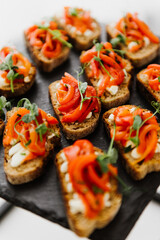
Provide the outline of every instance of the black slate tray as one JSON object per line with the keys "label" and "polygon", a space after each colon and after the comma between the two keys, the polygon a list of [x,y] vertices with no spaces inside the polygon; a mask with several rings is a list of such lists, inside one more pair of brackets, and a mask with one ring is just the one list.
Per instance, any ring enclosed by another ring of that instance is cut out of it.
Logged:
{"label": "black slate tray", "polygon": [[[13,186],[7,182],[3,169],[3,148],[1,143],[0,148],[0,196],[18,206],[26,209],[45,218],[68,228],[60,187],[56,172],[55,166],[53,162],[55,156],[54,154],[46,168],[45,174],[33,182],[18,186]],[[118,169],[120,177],[129,185],[133,186],[133,191],[128,196],[124,196],[121,208],[118,214],[112,222],[106,227],[100,230],[97,230],[89,237],[94,240],[102,240],[106,239],[113,240],[124,240],[134,225],[136,221],[146,206],[153,197],[160,182],[160,173],[155,173],[149,174],[144,180],[137,182],[133,181],[125,171],[121,164],[120,159],[118,162]],[[36,82],[30,91],[24,96],[30,99],[31,102],[35,102],[44,110],[53,114],[52,107],[48,97],[48,85],[52,82],[61,78],[65,71],[66,71],[76,76],[74,70],[77,70],[80,65],[79,58],[79,52],[72,50],[69,60],[51,73],[43,73],[38,70],[37,73]],[[94,133],[87,137],[94,145],[106,151],[109,144],[109,139],[105,131],[102,119],[103,109],[98,126]],[[135,76],[134,79],[129,103],[132,104],[140,105],[152,110],[150,106],[146,101],[136,90]],[[25,48],[23,39],[20,39],[14,42],[15,45],[22,53],[30,58],[28,53]],[[62,148],[72,144],[72,141],[67,141],[62,134]],[[104,31],[104,26],[102,26],[103,30],[101,40],[106,41],[106,35]],[[85,77],[83,75],[81,81],[85,81]],[[56,149],[57,153],[60,149]],[[156,62],[159,62],[157,58]],[[15,102],[16,104],[17,98]]]}

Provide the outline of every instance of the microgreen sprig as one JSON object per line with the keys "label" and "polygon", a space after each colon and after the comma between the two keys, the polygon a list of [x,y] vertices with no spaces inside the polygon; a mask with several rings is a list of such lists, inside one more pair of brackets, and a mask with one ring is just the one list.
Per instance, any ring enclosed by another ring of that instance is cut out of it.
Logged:
{"label": "microgreen sprig", "polygon": [[124,35],[120,34],[118,34],[116,38],[112,38],[110,42],[112,44],[113,48],[117,47],[120,43],[125,44],[126,44],[126,37]]}
{"label": "microgreen sprig", "polygon": [[8,100],[8,103],[6,99],[4,96],[1,96],[0,99],[0,118],[4,119],[4,114],[5,116],[4,110],[5,110],[9,111],[11,108],[11,104]]}
{"label": "microgreen sprig", "polygon": [[72,16],[76,16],[77,18],[78,14],[77,9],[75,8],[69,8],[69,14]]}
{"label": "microgreen sprig", "polygon": [[84,70],[88,64],[86,65],[84,65],[82,69],[82,67],[80,67],[80,71],[76,71],[77,74],[78,86],[81,98],[80,109],[81,111],[84,102],[87,100],[91,99],[92,98],[99,98],[96,96],[87,97],[85,96],[84,98],[84,92],[85,94],[88,85],[87,82],[82,82],[79,80],[80,76],[84,73]]}
{"label": "microgreen sprig", "polygon": [[102,154],[97,156],[97,160],[100,166],[102,172],[105,173],[109,170],[115,178],[119,181],[123,188],[123,193],[126,194],[130,191],[132,187],[127,185],[126,184],[121,178],[112,171],[112,169],[108,169],[108,164],[115,164],[117,162],[118,158],[118,153],[117,149],[113,147],[113,145],[115,137],[116,127],[115,122],[113,128],[114,128],[113,135],[111,139],[111,140],[107,153]]}
{"label": "microgreen sprig", "polygon": [[13,54],[9,53],[5,58],[0,65],[0,70],[5,71],[7,71],[8,69],[7,78],[9,80],[10,80],[11,91],[14,92],[14,88],[13,83],[15,79],[23,79],[24,77],[24,75],[22,74],[20,74],[14,70],[18,69],[18,67],[14,65],[13,64],[13,58],[12,60]]}
{"label": "microgreen sprig", "polygon": [[[129,136],[130,134],[129,140],[130,140],[134,143],[136,147],[138,146],[140,142],[139,141],[139,133],[140,129],[148,120],[152,118],[158,113],[160,113],[160,103],[158,102],[156,102],[152,101],[151,104],[156,110],[151,116],[147,118],[143,121],[142,120],[140,116],[138,115],[137,114],[134,118],[133,124],[130,129],[130,133]],[[136,135],[133,137],[131,137],[132,132],[135,131],[136,129]],[[131,149],[132,148],[128,146],[128,149],[124,150],[128,152],[129,148]]]}

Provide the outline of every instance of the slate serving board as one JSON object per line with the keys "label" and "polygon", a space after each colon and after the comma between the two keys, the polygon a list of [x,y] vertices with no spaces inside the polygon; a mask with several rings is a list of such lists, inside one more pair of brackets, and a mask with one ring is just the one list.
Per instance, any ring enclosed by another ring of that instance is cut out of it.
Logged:
{"label": "slate serving board", "polygon": [[[68,226],[60,188],[55,166],[53,162],[55,156],[54,154],[46,168],[44,175],[32,182],[19,186],[13,186],[7,182],[3,169],[3,148],[1,143],[0,145],[0,197],[5,199],[18,206],[26,209],[45,218],[68,228]],[[121,208],[118,214],[112,222],[106,227],[100,230],[97,230],[89,237],[94,240],[102,240],[106,239],[113,240],[124,240],[134,225],[136,221],[146,206],[153,197],[160,182],[160,173],[153,173],[148,175],[144,180],[137,182],[133,181],[125,171],[121,164],[120,159],[118,162],[118,169],[120,177],[129,185],[133,187],[132,191],[128,196],[124,196]],[[53,114],[52,106],[48,97],[48,87],[51,82],[59,80],[64,73],[66,71],[76,76],[75,71],[80,66],[79,57],[80,52],[72,50],[69,58],[66,62],[51,73],[43,73],[37,70],[36,82],[29,92],[24,96],[30,99],[31,102],[35,102],[44,110]],[[102,120],[102,115],[105,111],[102,109],[100,120],[97,128],[94,133],[87,137],[94,145],[106,151],[109,144],[109,138],[106,134]],[[137,92],[136,87],[135,78],[136,72],[135,72],[132,86],[131,97],[128,104],[135,104],[153,110],[143,97]],[[15,45],[22,53],[30,58],[28,53],[25,48],[23,38],[14,42]],[[63,148],[73,143],[66,140],[62,133],[61,148]],[[101,40],[106,42],[106,36],[104,26],[102,24],[102,33]],[[85,82],[85,76],[82,76],[81,80]],[[160,59],[156,59],[157,64]],[[14,100],[16,104],[18,99]],[[55,151],[60,151],[60,148]]]}

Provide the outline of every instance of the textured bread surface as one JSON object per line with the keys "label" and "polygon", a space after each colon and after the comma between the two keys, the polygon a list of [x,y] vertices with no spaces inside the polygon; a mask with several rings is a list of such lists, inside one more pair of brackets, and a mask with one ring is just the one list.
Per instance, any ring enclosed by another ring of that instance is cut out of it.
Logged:
{"label": "textured bread surface", "polygon": [[[99,214],[96,218],[92,219],[88,219],[84,214],[80,212],[76,214],[73,214],[70,210],[69,204],[69,200],[73,198],[73,194],[75,193],[74,189],[72,193],[67,192],[67,185],[65,181],[65,175],[60,170],[61,165],[64,161],[62,157],[61,158],[61,154],[63,151],[62,149],[56,156],[55,160],[58,173],[61,185],[62,192],[66,209],[67,216],[70,227],[75,233],[82,237],[86,237],[90,235],[96,228],[102,228],[109,224],[113,219],[116,215],[120,208],[122,200],[122,196],[118,192],[117,188],[118,188],[116,179],[114,178],[111,179],[111,188],[109,201],[111,202],[111,206],[109,207],[105,207]],[[98,148],[94,148],[97,153],[101,154],[104,152]]]}
{"label": "textured bread surface", "polygon": [[[151,42],[148,46],[142,48],[138,51],[134,53],[128,51],[127,46],[125,46],[121,44],[120,47],[120,48],[126,52],[126,56],[132,63],[135,67],[141,67],[147,64],[157,57],[159,53],[159,50],[160,44],[154,43]],[[115,37],[115,30],[112,24],[110,24],[106,26],[106,28],[107,34],[109,39],[111,39]]]}
{"label": "textured bread surface", "polygon": [[137,83],[138,88],[140,92],[141,93],[142,93],[145,98],[148,102],[155,101],[156,101],[160,102],[160,91],[156,91],[151,88],[148,83],[148,79],[147,74],[146,76],[143,72],[146,70],[144,70],[140,71],[137,75],[137,79],[136,77]]}
{"label": "textured bread surface", "polygon": [[6,97],[7,98],[11,98],[19,96],[25,94],[32,86],[34,84],[36,72],[36,68],[32,65],[30,69],[28,77],[29,77],[30,81],[28,82],[18,83],[14,83],[14,92],[11,91],[11,89],[10,85],[8,85],[0,86],[0,95],[2,95]]}
{"label": "textured bread surface", "polygon": [[54,58],[48,58],[46,57],[42,54],[40,49],[31,45],[26,34],[24,34],[26,46],[32,57],[32,58],[36,64],[42,71],[46,72],[50,72],[54,69],[59,66],[68,59],[69,54],[70,52],[70,48],[63,46],[62,51],[58,57]]}
{"label": "textured bread surface", "polygon": [[[15,185],[29,182],[35,179],[41,175],[42,174],[49,159],[49,154],[53,152],[55,146],[59,144],[60,140],[60,131],[58,127],[58,125],[49,125],[50,128],[52,128],[56,135],[50,139],[48,139],[49,133],[47,133],[46,140],[47,138],[45,149],[46,147],[46,151],[44,156],[40,156],[36,158],[29,161],[27,161],[16,167],[15,168],[11,166],[11,158],[9,155],[9,151],[12,146],[10,145],[4,148],[4,170],[7,178],[10,183]],[[15,112],[19,109],[14,107],[11,111],[7,112],[7,121],[13,114]],[[6,132],[6,128],[4,132],[4,138],[6,133]]]}
{"label": "textured bread surface", "polygon": [[94,24],[96,24],[97,25],[95,29],[93,30],[93,34],[89,36],[81,35],[78,34],[74,32],[72,32],[66,24],[61,22],[61,18],[59,18],[55,16],[55,19],[59,26],[59,27],[64,29],[67,33],[70,39],[74,46],[77,50],[86,50],[93,46],[93,40],[99,39],[101,33],[101,29],[99,24],[94,18],[93,20]]}
{"label": "textured bread surface", "polygon": [[88,135],[92,133],[95,129],[98,123],[100,112],[100,108],[98,113],[96,113],[92,112],[92,117],[88,119],[86,119],[81,123],[76,122],[74,123],[69,123],[61,122],[61,120],[63,116],[58,109],[59,105],[60,106],[57,100],[56,94],[57,88],[57,84],[61,81],[56,81],[49,85],[49,93],[53,109],[57,117],[60,121],[62,128],[63,131],[67,139],[76,140],[80,138],[83,138]]}
{"label": "textured bread surface", "polygon": [[[148,161],[144,162],[144,161],[140,164],[131,164],[136,160],[131,156],[131,152],[126,153],[124,152],[124,148],[120,142],[121,141],[116,141],[115,144],[122,158],[122,160],[123,164],[126,169],[127,173],[131,175],[133,179],[138,180],[140,180],[144,178],[148,173],[156,171],[154,172],[156,172],[160,171],[160,153],[155,153],[153,157],[153,158]],[[114,114],[113,113],[116,108],[114,108],[104,113],[103,118],[104,123],[107,131],[110,136],[110,131],[113,126],[114,121],[110,120],[109,118],[110,114]],[[137,106],[131,105],[127,105],[126,106],[131,107],[135,107]],[[160,134],[160,130],[158,133],[158,137]],[[148,111],[146,108],[144,111]]]}

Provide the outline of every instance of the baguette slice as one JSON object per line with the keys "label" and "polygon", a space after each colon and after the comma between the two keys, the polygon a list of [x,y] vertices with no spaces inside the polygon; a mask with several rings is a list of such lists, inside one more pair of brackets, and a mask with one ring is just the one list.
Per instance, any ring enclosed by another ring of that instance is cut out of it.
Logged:
{"label": "baguette slice", "polygon": [[50,72],[54,69],[59,66],[68,59],[69,54],[70,52],[70,48],[63,46],[63,47],[62,51],[58,57],[49,59],[50,58],[45,57],[41,52],[40,49],[31,45],[25,32],[24,34],[26,46],[32,57],[37,66],[43,71],[46,72]]}
{"label": "baguette slice", "polygon": [[[74,193],[77,193],[73,190],[72,192],[68,192],[67,187],[67,183],[65,179],[65,173],[61,173],[61,166],[64,161],[68,161],[64,158],[63,150],[61,150],[56,156],[55,162],[60,180],[62,192],[65,204],[68,222],[70,226],[71,229],[78,235],[82,237],[86,237],[90,235],[96,228],[102,228],[110,223],[116,215],[120,208],[122,200],[122,196],[118,192],[117,187],[117,180],[114,178],[111,179],[111,189],[110,196],[109,200],[111,204],[111,206],[107,207],[104,208],[97,217],[93,219],[89,219],[85,217],[84,213],[80,212],[76,214],[73,214],[70,208],[69,204],[69,200],[73,199]],[[95,151],[101,154],[104,152],[100,149],[95,147]]]}
{"label": "baguette slice", "polygon": [[[135,67],[141,67],[149,63],[158,56],[159,52],[159,50],[160,44],[154,43],[151,42],[148,46],[144,47],[138,51],[134,53],[128,51],[127,47],[122,44],[120,45],[120,49],[124,50],[126,52],[126,56],[132,63]],[[107,35],[109,40],[115,37],[115,29],[113,25],[114,24],[110,24],[106,26]]]}
{"label": "baguette slice", "polygon": [[0,118],[0,137],[3,133],[3,132],[5,125],[4,121]]}
{"label": "baguette slice", "polygon": [[[44,156],[40,156],[35,159],[22,163],[20,166],[13,168],[10,163],[11,159],[9,155],[9,151],[12,146],[11,145],[4,148],[4,170],[8,181],[12,184],[16,185],[26,183],[31,181],[35,179],[41,175],[42,174],[47,163],[48,162],[50,153],[54,150],[54,147],[60,143],[60,131],[58,125],[49,125],[49,127],[53,129],[56,135],[51,138],[49,138],[49,134],[47,134],[46,149],[45,155]],[[14,107],[11,111],[7,112],[7,121],[13,114],[15,112],[19,109]],[[6,129],[4,132],[4,137],[6,133]]]}
{"label": "baguette slice", "polygon": [[57,22],[59,27],[64,29],[67,33],[70,39],[74,46],[77,50],[86,50],[93,46],[93,40],[98,40],[100,36],[101,32],[101,29],[99,24],[94,18],[93,21],[94,25],[96,25],[96,27],[94,29],[92,34],[88,36],[81,34],[81,35],[76,32],[73,32],[71,29],[71,25],[65,24],[62,18],[55,16],[55,21]]}
{"label": "baguette slice", "polygon": [[137,75],[137,79],[136,77],[137,83],[137,85],[139,90],[143,95],[147,101],[151,102],[152,101],[156,101],[160,102],[160,91],[156,91],[151,88],[148,83],[148,79],[147,75],[143,74],[143,73],[145,69],[143,70],[141,70]]}
{"label": "baguette slice", "polygon": [[[110,109],[110,108],[125,104],[129,99],[130,97],[130,93],[129,89],[131,85],[131,76],[130,72],[132,72],[133,68],[131,64],[128,60],[124,60],[126,61],[126,66],[125,71],[126,69],[126,75],[124,80],[118,87],[118,91],[115,95],[111,95],[111,93],[110,92],[106,90],[101,97],[102,106],[106,109]],[[98,85],[97,87],[98,81],[96,78],[90,78],[89,76],[90,68],[89,66],[85,68],[85,74],[87,78],[87,82],[94,87],[95,87],[96,90],[98,90]],[[82,53],[83,55],[83,52]]]}
{"label": "baguette slice", "polygon": [[[156,171],[154,172],[156,172],[160,171],[160,153],[155,153],[152,159],[146,162],[139,164],[132,165],[132,163],[135,159],[131,156],[131,152],[126,153],[124,152],[124,148],[120,142],[116,140],[115,144],[121,156],[122,160],[122,162],[128,173],[129,174],[131,175],[133,179],[138,180],[140,180],[144,178],[148,173]],[[107,131],[110,136],[110,131],[113,126],[114,120],[110,120],[109,118],[110,114],[114,114],[113,113],[116,108],[114,108],[104,113],[103,118],[104,123]],[[137,107],[134,105],[127,105],[125,106],[132,107]],[[159,130],[158,135],[160,138],[160,132]],[[150,110],[144,109],[144,111],[148,111]]]}
{"label": "baguette slice", "polygon": [[24,94],[31,88],[35,81],[36,69],[33,65],[32,65],[29,72],[28,76],[24,78],[24,82],[22,83],[14,83],[14,92],[11,91],[11,89],[10,85],[0,85],[0,95],[2,95],[7,98],[13,98]]}
{"label": "baguette slice", "polygon": [[[97,113],[92,112],[92,114],[91,118],[87,119],[85,119],[85,121],[81,123],[76,122],[74,123],[69,123],[61,122],[61,120],[63,116],[58,109],[59,105],[58,101],[56,96],[57,86],[60,81],[56,81],[49,85],[49,93],[51,101],[53,108],[54,111],[61,124],[62,128],[63,131],[67,139],[76,140],[80,138],[83,138],[88,135],[92,133],[95,129],[98,123],[100,112],[100,111]],[[99,102],[100,104],[100,101]]]}

